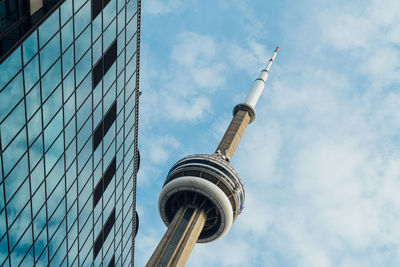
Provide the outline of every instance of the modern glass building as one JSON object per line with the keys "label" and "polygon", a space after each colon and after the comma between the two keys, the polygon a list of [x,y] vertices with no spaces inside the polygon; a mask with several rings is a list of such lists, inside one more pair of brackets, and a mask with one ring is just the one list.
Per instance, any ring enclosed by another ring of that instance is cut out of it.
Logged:
{"label": "modern glass building", "polygon": [[69,266],[133,266],[134,237],[137,231],[136,196],[136,175],[139,164],[139,155],[137,151],[139,78],[140,0],[0,0],[0,222],[0,266],[64,265]]}

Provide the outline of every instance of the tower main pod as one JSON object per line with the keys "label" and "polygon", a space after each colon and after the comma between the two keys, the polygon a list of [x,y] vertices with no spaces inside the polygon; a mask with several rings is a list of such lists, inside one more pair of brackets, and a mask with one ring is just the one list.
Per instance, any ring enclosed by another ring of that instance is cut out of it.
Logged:
{"label": "tower main pod", "polygon": [[238,174],[229,163],[248,124],[254,121],[256,115],[255,106],[265,86],[271,66],[277,54],[279,47],[277,47],[268,63],[267,67],[261,71],[260,75],[255,81],[244,102],[236,105],[233,111],[233,118],[217,149],[212,155],[204,154],[190,155],[180,160],[171,167],[159,197],[158,206],[160,215],[168,229],[146,266],[184,266],[196,242],[205,243],[219,239],[228,232],[232,224],[243,209],[245,197],[244,189]]}

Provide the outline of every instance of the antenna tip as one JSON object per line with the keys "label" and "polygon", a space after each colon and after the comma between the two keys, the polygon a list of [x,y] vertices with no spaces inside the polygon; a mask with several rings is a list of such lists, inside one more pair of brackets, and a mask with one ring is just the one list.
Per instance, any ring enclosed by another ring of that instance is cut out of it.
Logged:
{"label": "antenna tip", "polygon": [[275,50],[276,53],[279,49],[279,46],[277,46]]}

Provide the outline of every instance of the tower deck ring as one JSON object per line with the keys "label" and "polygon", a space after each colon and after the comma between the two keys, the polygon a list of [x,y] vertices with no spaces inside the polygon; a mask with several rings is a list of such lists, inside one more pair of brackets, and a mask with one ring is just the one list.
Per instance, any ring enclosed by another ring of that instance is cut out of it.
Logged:
{"label": "tower deck ring", "polygon": [[210,242],[220,238],[228,232],[233,222],[233,214],[232,207],[227,196],[225,194],[219,187],[207,180],[192,176],[185,176],[174,179],[164,186],[160,194],[158,204],[159,212],[162,219],[167,226],[172,222],[168,220],[167,211],[167,201],[177,193],[182,192],[192,192],[201,194],[214,204],[218,211],[220,218],[220,222],[218,230],[210,236],[205,238],[199,238],[197,242],[202,243]]}

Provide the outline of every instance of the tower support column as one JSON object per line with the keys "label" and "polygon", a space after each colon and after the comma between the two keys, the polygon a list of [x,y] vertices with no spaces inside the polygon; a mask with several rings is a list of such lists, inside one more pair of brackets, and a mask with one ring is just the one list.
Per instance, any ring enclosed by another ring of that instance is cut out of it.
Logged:
{"label": "tower support column", "polygon": [[245,110],[238,110],[234,116],[220,143],[217,149],[230,160],[232,157],[248,124],[250,123],[251,119],[249,112]]}
{"label": "tower support column", "polygon": [[147,264],[146,267],[155,266],[184,266],[203,228],[207,218],[206,213],[200,208],[188,206],[179,208],[161,241],[154,252]]}

